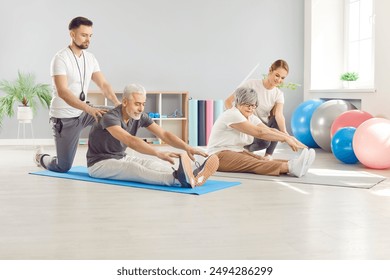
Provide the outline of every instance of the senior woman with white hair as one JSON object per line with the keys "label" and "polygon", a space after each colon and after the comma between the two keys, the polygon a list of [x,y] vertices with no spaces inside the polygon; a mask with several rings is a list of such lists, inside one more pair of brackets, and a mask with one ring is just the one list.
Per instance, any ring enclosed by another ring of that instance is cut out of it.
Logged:
{"label": "senior woman with white hair", "polygon": [[[256,92],[252,88],[240,87],[234,92],[235,100],[235,106],[227,110],[218,118],[213,127],[210,136],[208,146],[208,153],[217,155],[219,159],[219,164],[218,171],[227,172],[237,172],[252,173],[264,175],[272,175],[277,176],[281,174],[288,174],[292,176],[299,177],[304,176],[315,159],[315,151],[312,149],[308,150],[306,146],[295,138],[276,129],[270,128],[261,121],[253,112],[258,105],[258,100]],[[279,160],[275,159],[271,161],[246,150],[244,146],[251,144],[254,138],[263,139],[269,141],[275,141],[286,142],[294,152],[303,149],[299,157],[291,160]]]}

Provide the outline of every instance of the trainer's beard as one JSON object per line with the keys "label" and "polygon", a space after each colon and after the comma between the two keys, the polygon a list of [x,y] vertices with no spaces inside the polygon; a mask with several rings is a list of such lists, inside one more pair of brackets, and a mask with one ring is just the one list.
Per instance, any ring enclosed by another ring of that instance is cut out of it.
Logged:
{"label": "trainer's beard", "polygon": [[80,49],[87,49],[89,45],[85,45],[81,44],[82,45],[77,44],[73,39],[73,44]]}

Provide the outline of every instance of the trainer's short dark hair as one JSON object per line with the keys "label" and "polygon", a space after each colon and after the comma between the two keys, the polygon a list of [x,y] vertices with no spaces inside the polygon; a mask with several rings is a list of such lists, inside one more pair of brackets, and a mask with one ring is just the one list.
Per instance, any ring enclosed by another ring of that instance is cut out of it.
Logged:
{"label": "trainer's short dark hair", "polygon": [[79,25],[92,26],[93,24],[93,22],[87,18],[83,17],[77,17],[73,19],[72,19],[70,23],[69,24],[69,30],[75,29],[79,27],[81,26]]}

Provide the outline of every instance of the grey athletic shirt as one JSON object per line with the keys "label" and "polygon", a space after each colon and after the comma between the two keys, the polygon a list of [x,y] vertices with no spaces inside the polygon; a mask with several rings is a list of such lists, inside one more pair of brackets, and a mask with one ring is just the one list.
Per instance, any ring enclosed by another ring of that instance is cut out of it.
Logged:
{"label": "grey athletic shirt", "polygon": [[87,166],[89,167],[102,160],[114,158],[115,159],[120,159],[126,156],[125,150],[128,147],[112,136],[106,129],[108,127],[118,125],[131,134],[135,136],[140,127],[147,127],[153,123],[153,121],[146,113],[142,113],[140,120],[136,120],[130,119],[127,125],[123,120],[122,115],[122,104],[104,114],[98,123],[95,122],[90,131],[89,135],[87,157]]}

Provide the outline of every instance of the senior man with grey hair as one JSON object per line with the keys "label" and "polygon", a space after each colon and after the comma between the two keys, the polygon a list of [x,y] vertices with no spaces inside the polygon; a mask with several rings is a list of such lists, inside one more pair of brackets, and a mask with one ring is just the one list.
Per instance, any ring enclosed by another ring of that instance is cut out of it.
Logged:
{"label": "senior man with grey hair", "polygon": [[[217,155],[219,159],[219,164],[218,171],[227,172],[237,172],[252,173],[264,175],[273,175],[288,174],[297,177],[304,176],[315,159],[315,151],[312,149],[308,150],[306,146],[295,138],[276,129],[270,128],[263,123],[253,112],[258,105],[258,100],[256,92],[252,88],[240,87],[234,92],[235,100],[235,106],[225,111],[215,122],[210,135],[208,146],[208,151],[210,154]],[[254,138],[263,139],[269,141],[277,141],[286,142],[294,152],[302,149],[300,156],[291,160],[268,160],[264,158],[246,150],[245,146],[252,143]]]}
{"label": "senior man with grey hair", "polygon": [[[89,136],[87,156],[88,173],[91,177],[130,181],[171,186],[192,187],[203,185],[206,181],[218,168],[218,157],[214,155],[207,158],[201,166],[193,170],[191,163],[195,154],[207,157],[206,153],[190,146],[178,137],[157,125],[144,111],[146,99],[146,92],[143,86],[136,84],[131,84],[125,87],[121,104],[108,112],[92,127]],[[161,151],[136,136],[139,127],[144,127],[149,131],[169,145],[185,151],[184,153],[178,153],[167,151]],[[174,164],[174,158],[179,158],[179,165],[177,170],[154,159],[149,159],[126,155],[125,151],[128,147],[142,154],[154,156],[164,161]]]}

